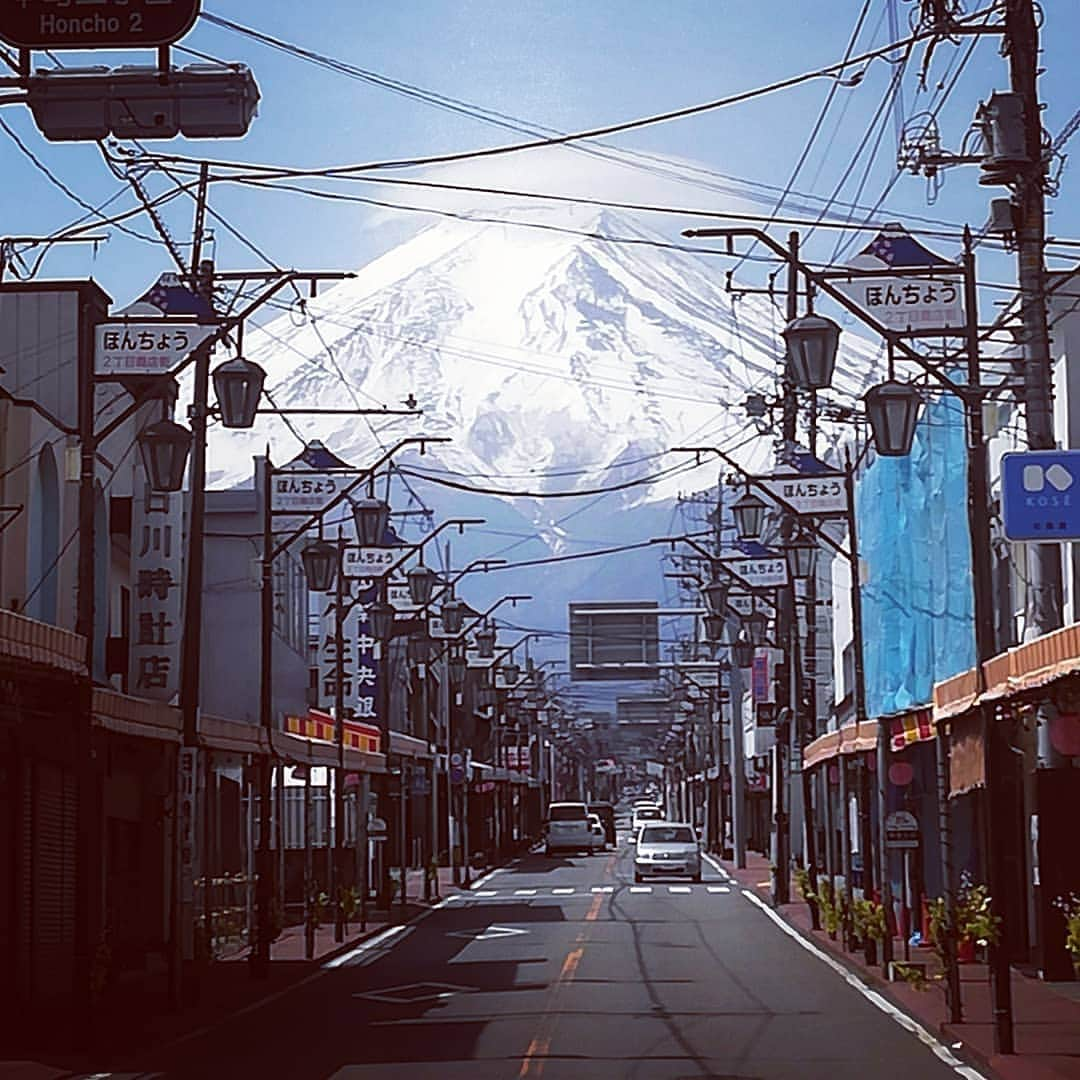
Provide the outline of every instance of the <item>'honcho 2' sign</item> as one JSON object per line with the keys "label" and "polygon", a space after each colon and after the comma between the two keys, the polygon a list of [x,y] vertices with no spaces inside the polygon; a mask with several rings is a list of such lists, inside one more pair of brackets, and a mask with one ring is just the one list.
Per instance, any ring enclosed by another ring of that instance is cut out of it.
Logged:
{"label": "'honcho 2' sign", "polygon": [[201,0],[4,0],[0,5],[0,39],[17,48],[34,50],[160,47],[178,41],[192,28],[200,12]]}

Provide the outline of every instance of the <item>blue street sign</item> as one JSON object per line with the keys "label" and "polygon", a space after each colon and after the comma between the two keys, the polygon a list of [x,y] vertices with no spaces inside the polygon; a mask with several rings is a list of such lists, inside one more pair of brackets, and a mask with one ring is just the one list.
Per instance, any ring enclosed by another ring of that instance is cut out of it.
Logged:
{"label": "blue street sign", "polygon": [[1008,540],[1054,542],[1080,540],[1080,450],[1048,450],[1004,454],[1002,460],[1002,510],[1004,533]]}

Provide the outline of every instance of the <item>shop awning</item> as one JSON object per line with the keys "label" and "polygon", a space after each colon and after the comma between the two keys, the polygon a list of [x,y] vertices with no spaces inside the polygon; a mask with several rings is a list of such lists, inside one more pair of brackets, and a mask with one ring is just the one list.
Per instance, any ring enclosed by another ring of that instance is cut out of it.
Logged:
{"label": "shop awning", "polygon": [[390,749],[392,755],[417,759],[430,759],[432,755],[429,743],[424,740],[395,731],[390,731]]}
{"label": "shop awning", "polygon": [[0,610],[0,655],[14,659],[47,666],[75,674],[85,674],[86,643],[82,636],[11,611]]}
{"label": "shop awning", "polygon": [[92,708],[94,725],[109,731],[134,737],[153,739],[177,744],[182,742],[182,715],[179,709],[165,704],[136,698],[98,687],[92,691]]}
{"label": "shop awning", "polygon": [[875,750],[877,743],[878,725],[876,721],[867,720],[859,723],[845,725],[842,729],[826,733],[813,741],[803,749],[803,768],[812,768],[840,754],[850,754]]}

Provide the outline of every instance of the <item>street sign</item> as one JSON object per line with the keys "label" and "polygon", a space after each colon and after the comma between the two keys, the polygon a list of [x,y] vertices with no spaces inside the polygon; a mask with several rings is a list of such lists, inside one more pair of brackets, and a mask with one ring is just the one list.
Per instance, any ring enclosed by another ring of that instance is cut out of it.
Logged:
{"label": "street sign", "polygon": [[919,837],[920,829],[917,819],[909,811],[900,810],[890,813],[885,819],[886,847],[892,850],[916,849],[919,845]]}
{"label": "street sign", "polygon": [[1002,512],[1005,537],[1013,541],[1061,542],[1080,539],[1080,489],[1076,486],[1080,473],[1080,450],[1048,450],[1004,454],[1002,458]]}
{"label": "street sign", "polygon": [[768,493],[800,515],[813,516],[824,516],[847,513],[847,498],[843,473],[830,473],[822,475],[792,474],[778,474],[759,478],[758,482]]}
{"label": "street sign", "polygon": [[153,48],[172,44],[184,36],[193,26],[200,12],[201,0],[74,0],[8,0],[0,6],[0,39],[16,48],[33,50]]}
{"label": "street sign", "polygon": [[388,583],[387,598],[389,603],[398,611],[417,611],[419,606],[413,603],[409,587],[407,582],[394,580]]}
{"label": "street sign", "polygon": [[315,471],[301,467],[284,467],[274,471],[271,484],[271,509],[274,514],[287,513],[307,516],[322,512],[346,484],[350,482],[349,477]]}
{"label": "street sign", "polygon": [[347,577],[376,577],[384,575],[400,556],[400,552],[393,548],[383,547],[358,547],[350,545],[345,550],[345,569]]}
{"label": "street sign", "polygon": [[767,557],[750,557],[723,559],[724,565],[749,586],[753,588],[770,588],[788,585],[788,573],[786,560],[781,556],[769,556]]}
{"label": "street sign", "polygon": [[217,333],[217,327],[190,323],[182,324],[162,322],[142,321],[102,323],[95,328],[95,375],[122,377],[142,375],[160,375],[170,372],[186,359],[193,350]]}

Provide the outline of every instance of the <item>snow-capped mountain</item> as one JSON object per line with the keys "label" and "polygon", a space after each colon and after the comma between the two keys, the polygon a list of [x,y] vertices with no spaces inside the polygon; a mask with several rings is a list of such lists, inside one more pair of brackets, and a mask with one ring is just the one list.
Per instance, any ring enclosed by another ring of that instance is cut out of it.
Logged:
{"label": "snow-capped mountain", "polygon": [[[638,541],[672,532],[674,496],[716,484],[718,461],[668,453],[675,446],[720,445],[757,470],[770,463],[774,441],[750,425],[743,404],[748,393],[774,394],[782,341],[783,299],[751,294],[736,300],[726,288],[725,261],[684,251],[674,222],[669,234],[648,231],[631,217],[606,211],[541,214],[532,208],[517,215],[460,215],[432,226],[313,299],[285,296],[287,311],[248,334],[244,352],[263,366],[276,408],[396,408],[415,400],[422,418],[292,417],[291,432],[279,418],[263,418],[253,432],[213,432],[209,457],[215,486],[250,483],[251,461],[269,442],[273,460],[282,464],[297,455],[301,439],[319,438],[344,460],[362,465],[402,436],[422,434],[451,438],[424,456],[403,455],[410,490],[399,489],[394,501],[400,510],[421,500],[441,516],[481,516],[488,525],[454,540],[454,566],[479,556],[500,556],[518,562]],[[657,547],[609,558],[567,562],[473,579],[469,595],[478,603],[522,588],[544,599],[518,620],[525,627],[564,627],[566,600],[663,597]],[[876,349],[846,333],[835,386],[854,395],[875,376]],[[507,494],[494,495],[441,486],[438,480]],[[544,492],[581,492],[581,497],[537,499]]]}

